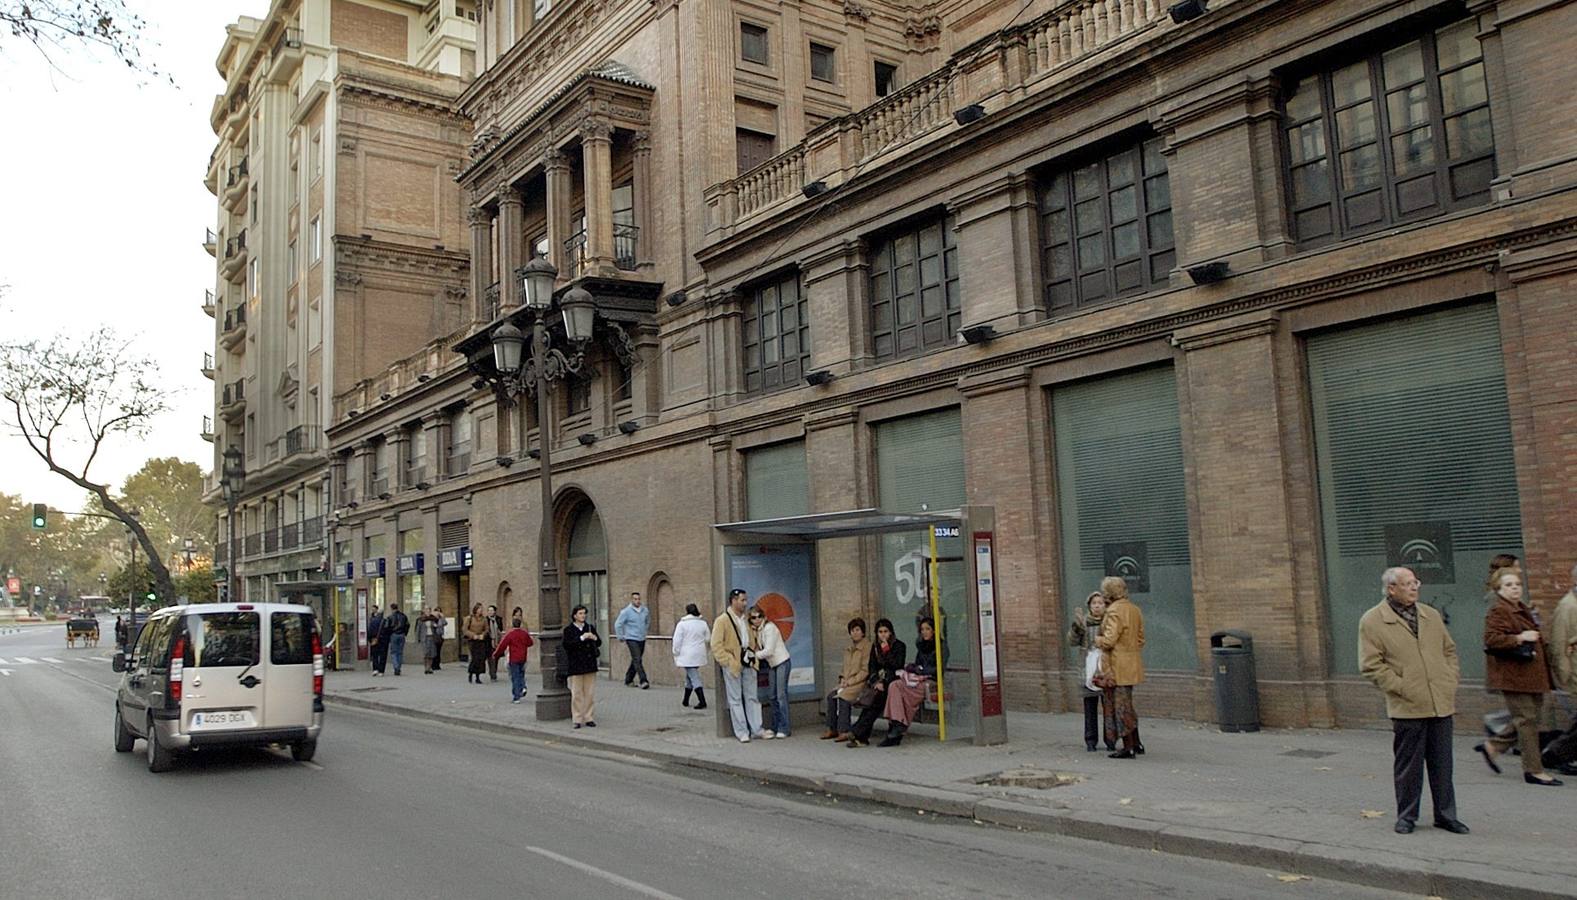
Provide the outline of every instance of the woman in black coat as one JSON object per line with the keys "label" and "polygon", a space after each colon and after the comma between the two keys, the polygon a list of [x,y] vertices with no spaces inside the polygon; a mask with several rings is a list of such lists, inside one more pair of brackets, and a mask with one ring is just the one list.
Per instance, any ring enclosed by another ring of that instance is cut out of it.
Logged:
{"label": "woman in black coat", "polygon": [[861,709],[859,717],[853,727],[847,746],[852,748],[868,746],[869,738],[876,720],[884,711],[888,685],[897,678],[906,661],[907,646],[896,637],[890,620],[883,618],[876,622],[875,639],[870,652],[868,684],[876,693],[873,701]]}
{"label": "woman in black coat", "polygon": [[570,691],[574,728],[594,727],[595,681],[600,662],[599,651],[601,640],[594,626],[588,620],[588,608],[584,605],[576,605],[572,611],[572,621],[563,631],[563,648],[565,655],[567,683]]}

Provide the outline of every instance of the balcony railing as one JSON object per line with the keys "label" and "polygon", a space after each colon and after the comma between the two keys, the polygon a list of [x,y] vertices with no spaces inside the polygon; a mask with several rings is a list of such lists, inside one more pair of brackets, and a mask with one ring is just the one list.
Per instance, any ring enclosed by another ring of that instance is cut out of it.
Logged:
{"label": "balcony railing", "polygon": [[205,441],[211,442],[215,440],[215,435],[212,418],[206,415],[202,417],[202,429],[200,435]]}
{"label": "balcony railing", "polygon": [[280,535],[278,529],[270,529],[263,531],[263,551],[266,553],[273,553],[279,551],[280,541]]}
{"label": "balcony railing", "polygon": [[1048,90],[1052,81],[1075,77],[1069,68],[1099,55],[1130,51],[1137,43],[1174,26],[1167,14],[1168,4],[1149,0],[1055,0],[1050,10],[1027,23],[992,34],[960,49],[937,70],[859,110],[823,123],[809,132],[804,141],[738,176],[705,189],[711,239],[726,236],[747,219],[806,200],[801,190],[809,182],[822,181],[833,187],[866,171],[868,162],[920,146],[933,134],[944,134],[965,126],[955,124],[953,112],[975,103],[992,112],[1027,95]]}
{"label": "balcony railing", "polygon": [[281,526],[279,542],[281,550],[288,551],[296,549],[299,544],[299,527],[298,523],[289,523]]}
{"label": "balcony railing", "polygon": [[205,229],[205,236],[203,244],[204,248],[211,254],[215,254],[219,243],[218,237],[212,228]]}
{"label": "balcony railing", "polygon": [[[613,227],[613,253],[615,267],[623,271],[635,271],[637,267],[637,252],[639,233],[639,226],[627,223],[615,223]],[[568,263],[576,274],[583,273],[586,267],[588,238],[586,232],[582,230],[563,241]]]}
{"label": "balcony railing", "polygon": [[241,161],[227,170],[227,178],[226,185],[227,189],[236,186],[246,180],[249,174],[248,167],[248,157],[243,157]]}
{"label": "balcony railing", "polygon": [[294,427],[287,432],[284,439],[285,455],[290,455],[299,453],[314,452],[319,448],[321,431],[315,426],[302,425]]}
{"label": "balcony railing", "polygon": [[202,308],[203,312],[210,316],[214,316],[216,312],[215,296],[212,290],[205,290]]}
{"label": "balcony railing", "polygon": [[500,313],[500,286],[498,282],[494,282],[484,290],[484,318],[489,321],[497,317]]}
{"label": "balcony railing", "polygon": [[389,479],[386,477],[374,479],[371,484],[371,495],[382,498],[389,494]]}
{"label": "balcony railing", "polygon": [[221,405],[228,406],[244,402],[245,398],[245,384],[244,380],[239,379],[223,386]]}
{"label": "balcony railing", "polygon": [[418,487],[416,486],[427,484],[427,467],[423,464],[421,465],[409,466],[405,469],[405,477],[404,484],[409,487]]}
{"label": "balcony railing", "polygon": [[214,543],[214,559],[216,563],[224,563],[228,561],[228,537],[227,535]]}
{"label": "balcony railing", "polygon": [[228,333],[234,330],[244,327],[247,322],[247,313],[245,305],[241,305],[226,311],[224,322],[224,332]]}
{"label": "balcony railing", "polygon": [[468,473],[470,466],[470,451],[451,454],[446,461],[445,471],[448,477],[459,477]]}
{"label": "balcony railing", "polygon": [[318,543],[322,540],[324,519],[321,515],[305,519],[301,523],[301,533],[300,537],[302,545],[306,546]]}
{"label": "balcony railing", "polygon": [[244,228],[240,233],[228,240],[226,244],[225,257],[227,260],[235,257],[243,253],[247,248],[247,233]]}
{"label": "balcony railing", "polygon": [[262,534],[255,532],[245,535],[243,545],[243,554],[249,556],[255,556],[262,552]]}

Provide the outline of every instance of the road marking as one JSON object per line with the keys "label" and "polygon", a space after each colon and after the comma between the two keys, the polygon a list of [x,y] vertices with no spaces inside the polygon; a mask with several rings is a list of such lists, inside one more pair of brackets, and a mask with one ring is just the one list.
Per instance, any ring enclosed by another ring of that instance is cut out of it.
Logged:
{"label": "road marking", "polygon": [[324,767],[321,765],[311,761],[304,761],[298,764],[320,771],[324,771]]}
{"label": "road marking", "polygon": [[16,665],[37,664],[37,661],[27,657],[16,657]]}
{"label": "road marking", "polygon": [[9,664],[4,658],[0,658],[0,665],[9,665]]}
{"label": "road marking", "polygon": [[0,668],[0,676],[10,677],[12,675],[12,671],[10,669],[6,669]]}
{"label": "road marking", "polygon": [[678,897],[641,883],[542,848],[527,846],[527,850],[607,881],[632,892],[661,900],[681,900]]}
{"label": "road marking", "polygon": [[59,659],[51,657],[42,657],[43,661],[56,664],[60,664],[62,661]]}
{"label": "road marking", "polygon": [[94,656],[89,659],[102,662],[112,662],[112,658]]}

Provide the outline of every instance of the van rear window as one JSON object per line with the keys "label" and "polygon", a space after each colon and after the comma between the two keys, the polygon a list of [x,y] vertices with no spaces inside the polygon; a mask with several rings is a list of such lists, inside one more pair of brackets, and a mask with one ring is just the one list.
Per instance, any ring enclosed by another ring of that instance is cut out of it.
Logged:
{"label": "van rear window", "polygon": [[186,615],[184,627],[188,639],[184,665],[198,668],[221,667],[244,667],[258,664],[260,651],[260,616],[254,612],[224,612]]}
{"label": "van rear window", "polygon": [[277,613],[271,613],[271,663],[276,664],[311,664],[313,660],[311,643],[312,617],[310,613]]}

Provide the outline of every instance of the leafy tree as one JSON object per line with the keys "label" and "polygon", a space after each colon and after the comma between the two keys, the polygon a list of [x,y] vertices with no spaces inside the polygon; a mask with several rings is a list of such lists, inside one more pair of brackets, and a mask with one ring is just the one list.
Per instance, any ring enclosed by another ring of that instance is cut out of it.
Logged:
{"label": "leafy tree", "polygon": [[[113,568],[114,557],[104,543],[109,530],[122,535],[121,529],[106,529],[104,520],[50,515],[47,530],[38,532],[31,527],[31,503],[24,497],[0,493],[0,575],[13,571],[23,584],[23,595],[12,599],[19,606],[32,605],[32,584],[42,586],[42,597],[101,593],[97,575]],[[124,536],[118,544],[124,557]]]}
{"label": "leafy tree", "polygon": [[[139,510],[139,520],[155,545],[174,555],[184,553],[184,539],[191,538],[194,542],[194,557],[212,557],[213,512],[201,502],[203,472],[198,465],[175,457],[148,459],[141,469],[126,478],[121,488],[119,501],[122,505]],[[89,496],[90,509],[98,509],[97,496]]]}
{"label": "leafy tree", "polygon": [[212,565],[200,565],[190,568],[177,579],[177,590],[191,603],[210,603],[218,600]]}
{"label": "leafy tree", "polygon": [[9,408],[11,425],[48,469],[90,493],[104,511],[118,519],[140,544],[159,597],[176,596],[171,575],[162,558],[168,546],[160,547],[128,506],[112,496],[108,484],[94,479],[91,468],[108,441],[145,436],[156,417],[169,409],[168,395],[153,382],[158,368],[151,358],[134,354],[129,344],[104,327],[80,337],[61,334],[47,341],[33,340],[0,344],[0,394]]}
{"label": "leafy tree", "polygon": [[143,56],[142,49],[146,39],[146,20],[131,11],[124,0],[0,0],[0,37],[9,32],[10,37],[30,44],[53,67],[58,68],[56,54],[79,49],[107,51],[130,69],[151,76],[160,76],[158,69]]}

